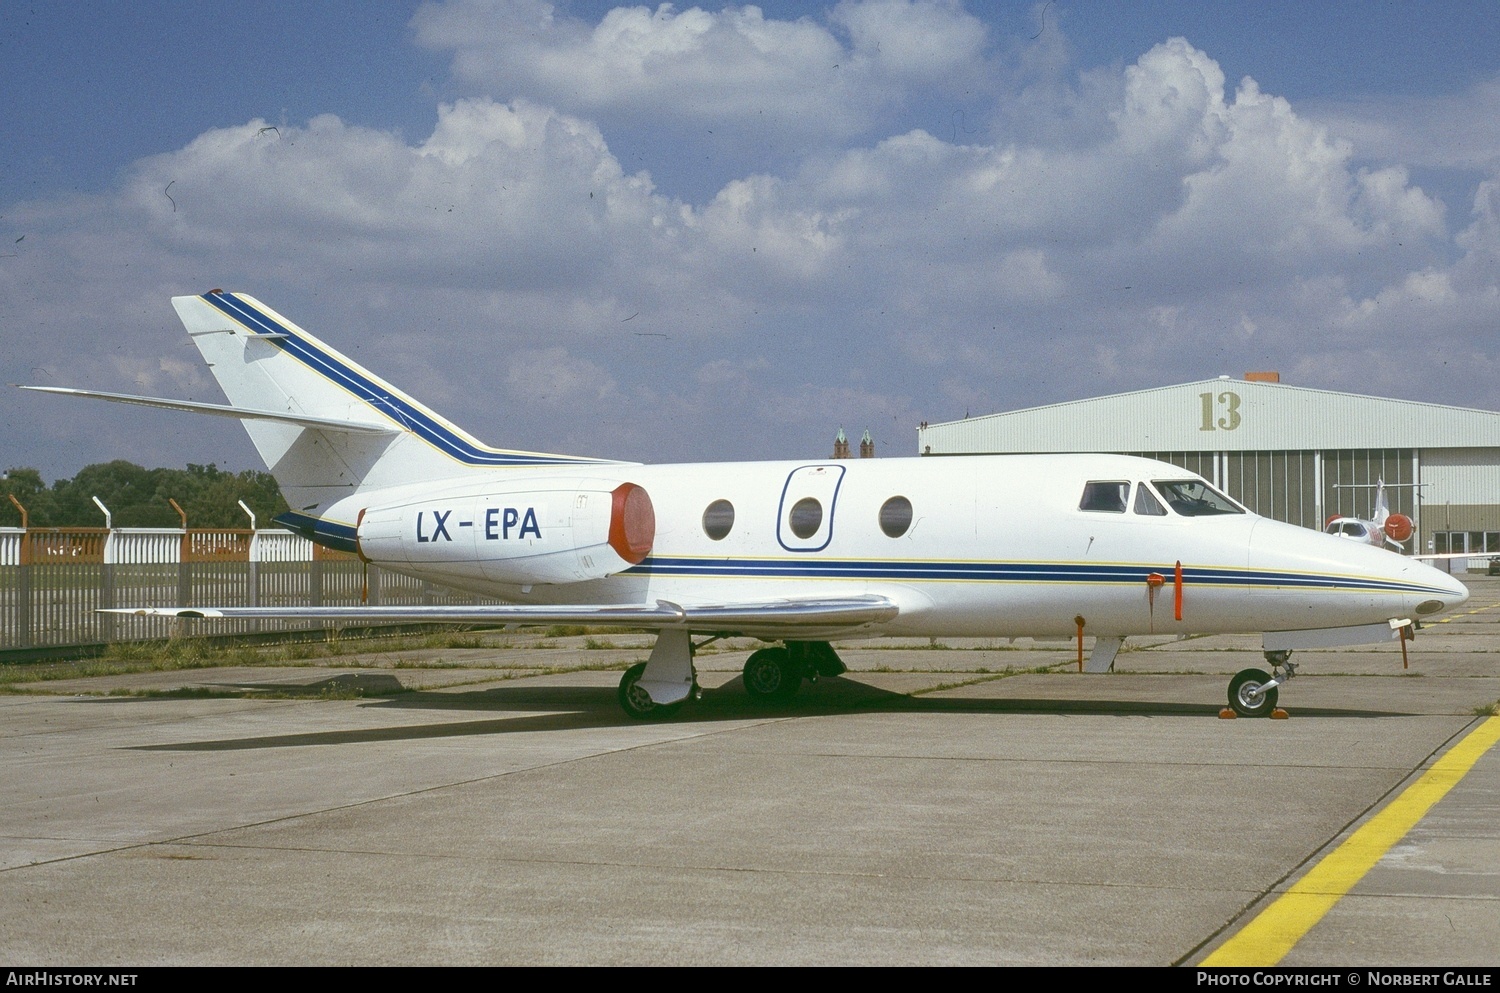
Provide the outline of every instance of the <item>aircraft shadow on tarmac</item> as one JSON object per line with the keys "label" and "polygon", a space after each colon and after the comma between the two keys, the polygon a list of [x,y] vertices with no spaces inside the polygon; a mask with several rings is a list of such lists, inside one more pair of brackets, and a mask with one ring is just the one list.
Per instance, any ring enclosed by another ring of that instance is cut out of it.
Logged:
{"label": "aircraft shadow on tarmac", "polygon": [[[377,675],[358,686],[368,699],[364,705],[371,708],[524,712],[501,718],[300,733],[132,747],[144,751],[210,751],[381,742],[642,725],[621,713],[614,689],[606,687],[511,685],[464,693],[405,691],[394,677]],[[1217,719],[1219,706],[1205,703],[1027,698],[967,698],[916,696],[885,690],[845,677],[835,677],[806,688],[789,702],[771,703],[748,697],[738,679],[709,690],[662,724],[700,724],[722,721],[829,716],[857,712],[1047,714],[1107,716],[1194,716]],[[316,698],[339,679],[339,688],[349,688],[346,675],[295,688],[280,684],[235,684],[235,689],[287,694],[290,689]],[[1298,717],[1370,718],[1412,716],[1402,711],[1298,707]]]}

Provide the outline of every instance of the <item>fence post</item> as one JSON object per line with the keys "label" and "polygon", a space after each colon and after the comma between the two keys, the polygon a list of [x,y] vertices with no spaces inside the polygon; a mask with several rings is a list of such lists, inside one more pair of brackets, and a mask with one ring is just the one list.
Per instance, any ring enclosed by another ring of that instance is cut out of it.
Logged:
{"label": "fence post", "polygon": [[179,542],[179,549],[177,579],[177,607],[192,607],[192,568],[190,560],[191,556],[191,537],[184,529]]}
{"label": "fence post", "polygon": [[[99,604],[100,608],[114,608],[114,573],[112,557],[114,532],[111,513],[105,504],[96,495],[91,497],[92,501],[105,516],[105,532],[101,554]],[[111,641],[114,630],[114,615],[95,613],[94,617],[99,640],[107,643]]]}
{"label": "fence post", "polygon": [[31,556],[31,534],[29,528],[29,515],[27,509],[13,493],[6,495],[20,513],[21,523],[18,538],[15,599],[14,636],[18,647],[29,647],[33,644],[31,628],[32,609]]}
{"label": "fence post", "polygon": [[314,545],[312,552],[312,559],[310,565],[310,588],[309,593],[310,605],[314,607],[323,607],[323,561],[320,546]]}
{"label": "fence post", "polygon": [[36,643],[33,636],[32,545],[32,534],[28,527],[21,536],[16,595],[17,619],[16,623],[19,647],[31,647]]}
{"label": "fence post", "polygon": [[187,515],[174,498],[168,498],[168,502],[179,515],[182,533],[180,540],[178,574],[178,606],[185,607],[192,606],[192,542],[187,523]]}
{"label": "fence post", "polygon": [[[245,597],[249,602],[244,606],[253,607],[261,606],[261,532],[255,529],[255,512],[241,499],[240,507],[251,520],[251,569],[245,581]],[[260,624],[254,624],[255,630],[261,630]]]}
{"label": "fence post", "polygon": [[[99,609],[103,610],[116,607],[116,583],[115,566],[118,551],[115,532],[111,527],[104,536],[100,570]],[[117,616],[112,614],[96,613],[100,641],[108,644],[115,640]]]}
{"label": "fence post", "polygon": [[246,606],[253,607],[260,607],[260,563],[253,553],[248,563],[248,568],[246,592]]}
{"label": "fence post", "polygon": [[[254,607],[260,606],[261,582],[260,564],[266,550],[260,532],[254,527],[255,519],[253,513],[250,514],[252,527],[249,541],[246,590],[247,606]],[[249,629],[252,633],[258,633],[262,630],[260,618],[250,620]],[[244,507],[243,500],[240,505]]]}

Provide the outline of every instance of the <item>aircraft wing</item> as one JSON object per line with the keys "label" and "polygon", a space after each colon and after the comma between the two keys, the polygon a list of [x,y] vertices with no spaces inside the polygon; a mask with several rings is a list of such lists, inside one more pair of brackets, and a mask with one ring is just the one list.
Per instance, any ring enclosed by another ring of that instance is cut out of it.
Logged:
{"label": "aircraft wing", "polygon": [[1500,558],[1500,552],[1461,552],[1457,553],[1427,554],[1416,554],[1406,557],[1417,560],[1442,560],[1465,559],[1491,559]]}
{"label": "aircraft wing", "polygon": [[117,608],[100,611],[120,615],[207,619],[280,619],[333,621],[346,624],[403,622],[407,623],[596,624],[619,625],[658,630],[673,628],[708,633],[806,633],[844,630],[890,620],[900,612],[895,602],[883,596],[864,595],[839,598],[778,599],[773,601],[683,605],[660,600],[652,604],[624,605],[564,605],[512,604],[443,606]]}
{"label": "aircraft wing", "polygon": [[266,410],[125,394],[58,387],[20,386],[20,388],[32,391],[91,398],[123,403],[248,420],[267,420],[293,424],[303,427],[355,433],[392,435],[401,433],[399,428],[378,424],[296,414],[290,412]]}

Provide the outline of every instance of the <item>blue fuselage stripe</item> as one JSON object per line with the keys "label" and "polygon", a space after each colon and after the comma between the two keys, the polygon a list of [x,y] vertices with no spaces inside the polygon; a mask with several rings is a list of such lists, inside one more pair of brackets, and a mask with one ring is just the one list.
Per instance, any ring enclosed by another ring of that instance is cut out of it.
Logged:
{"label": "blue fuselage stripe", "polygon": [[272,521],[300,534],[317,544],[340,551],[357,552],[357,533],[355,527],[318,518],[296,512],[289,511],[275,517]]}
{"label": "blue fuselage stripe", "polygon": [[[884,561],[820,559],[708,559],[652,556],[627,571],[626,575],[671,578],[701,577],[738,578],[851,579],[874,581],[940,581],[1103,584],[1116,585],[1143,584],[1151,572],[1171,578],[1175,565],[1035,563],[1018,562]],[[1212,568],[1183,568],[1184,586],[1251,589],[1294,588],[1441,596],[1445,592],[1428,586],[1354,576]]]}

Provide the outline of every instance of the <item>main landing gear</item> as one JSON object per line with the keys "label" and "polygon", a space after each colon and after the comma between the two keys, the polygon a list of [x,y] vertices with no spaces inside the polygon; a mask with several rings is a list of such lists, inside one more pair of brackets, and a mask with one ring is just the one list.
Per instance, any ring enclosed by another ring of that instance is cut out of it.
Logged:
{"label": "main landing gear", "polygon": [[687,631],[668,629],[659,634],[648,661],[631,666],[621,678],[617,692],[617,702],[629,717],[640,720],[666,719],[674,715],[688,699],[696,699],[700,695],[693,663],[694,646]]}
{"label": "main landing gear", "polygon": [[821,677],[831,677],[843,674],[848,669],[828,642],[787,641],[784,646],[761,649],[751,654],[742,671],[743,685],[752,699],[774,703],[784,703],[794,696],[804,679],[814,682]]}
{"label": "main landing gear", "polygon": [[752,653],[745,661],[744,676],[745,691],[752,699],[763,700],[767,703],[783,703],[795,696],[805,678],[809,682],[817,682],[818,676],[838,676],[849,670],[828,642],[786,642],[786,648],[764,648]]}
{"label": "main landing gear", "polygon": [[655,703],[645,688],[640,685],[640,680],[646,669],[647,663],[643,662],[634,665],[627,669],[620,682],[617,692],[617,701],[628,716],[640,720],[656,720],[669,718],[677,713],[683,705],[683,701],[665,705]]}
{"label": "main landing gear", "polygon": [[[1231,679],[1228,688],[1228,703],[1239,717],[1268,717],[1275,708],[1278,697],[1278,686],[1296,676],[1296,665],[1289,661],[1290,650],[1265,651],[1264,656],[1276,676],[1256,668],[1242,670]],[[1279,671],[1283,667],[1286,671],[1283,676]]]}
{"label": "main landing gear", "polygon": [[[692,661],[693,650],[717,638],[693,645],[684,631],[664,631],[659,637],[649,660],[630,667],[621,678],[617,692],[617,702],[629,717],[641,720],[667,719],[675,715],[689,699],[697,699],[701,695]],[[848,669],[828,642],[787,641],[784,647],[768,647],[752,653],[743,669],[743,685],[752,699],[770,703],[785,703],[797,692],[803,681],[841,675]]]}

